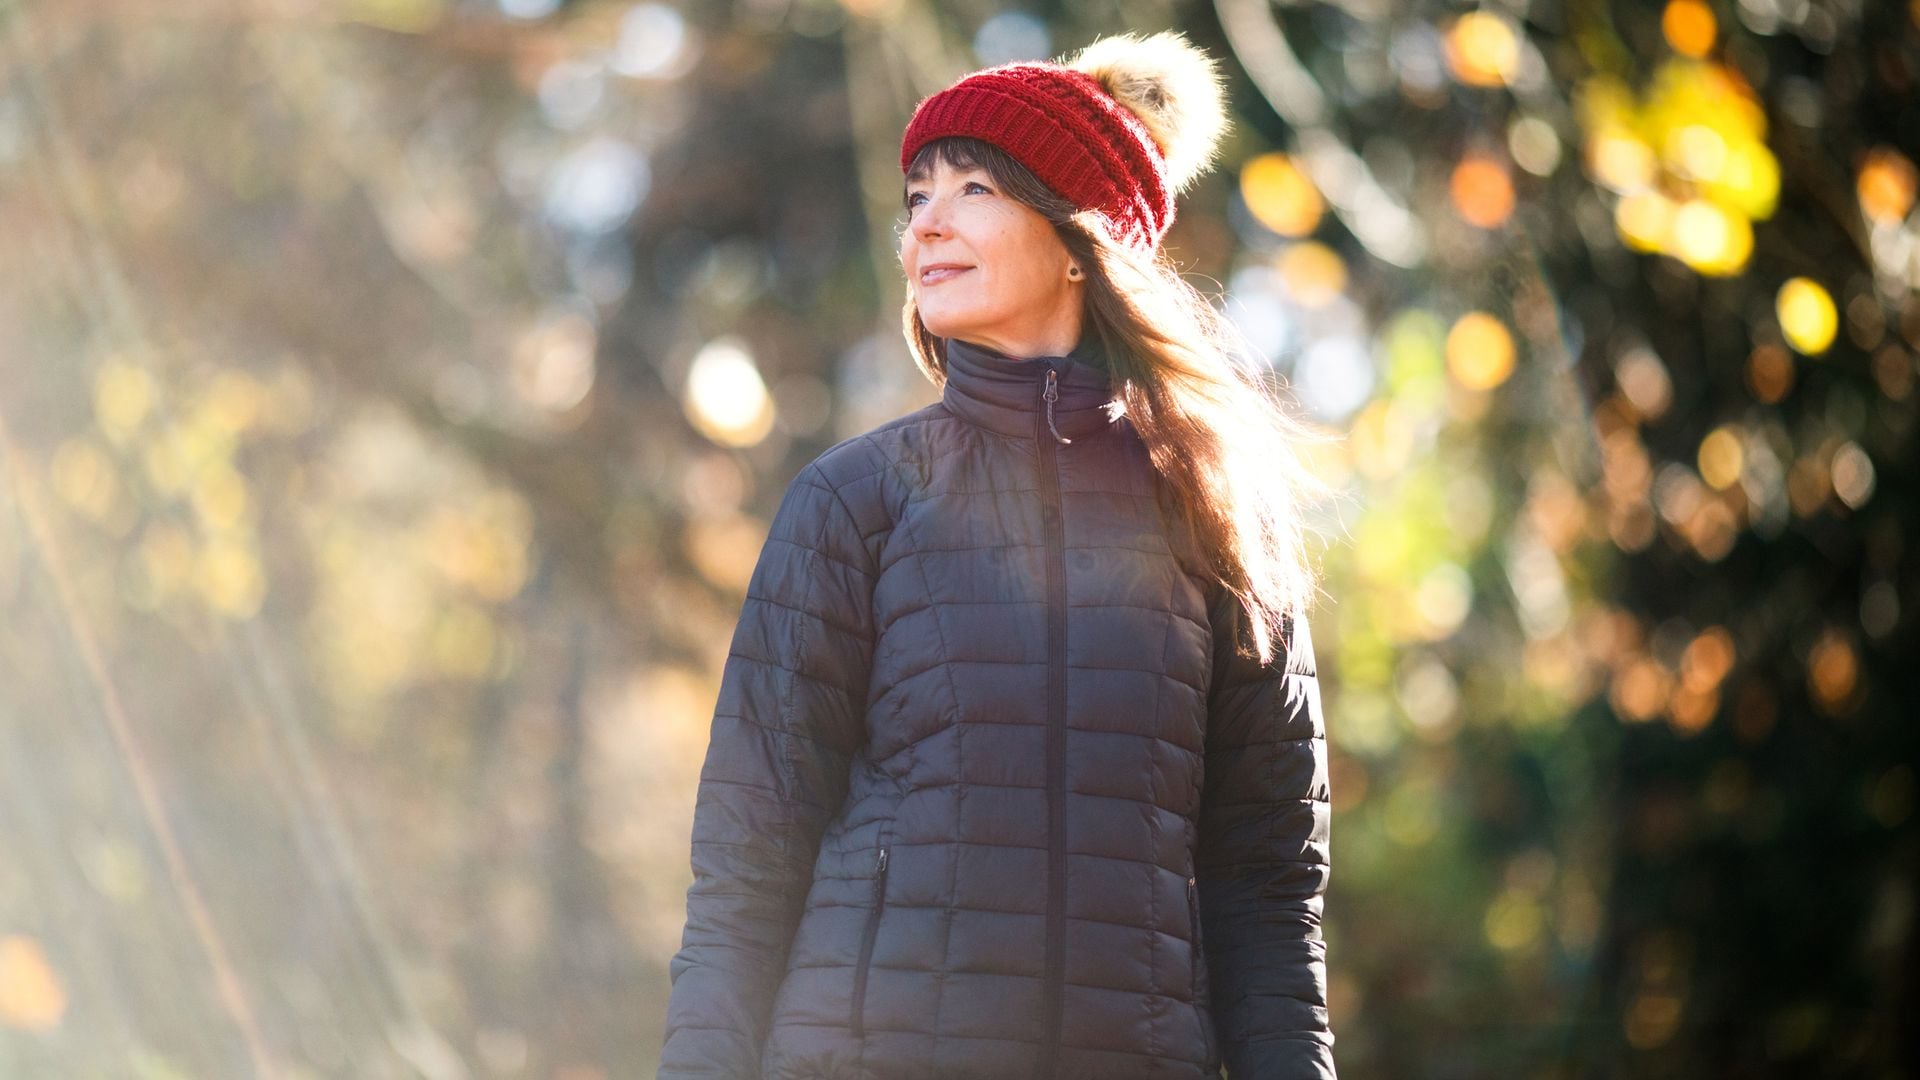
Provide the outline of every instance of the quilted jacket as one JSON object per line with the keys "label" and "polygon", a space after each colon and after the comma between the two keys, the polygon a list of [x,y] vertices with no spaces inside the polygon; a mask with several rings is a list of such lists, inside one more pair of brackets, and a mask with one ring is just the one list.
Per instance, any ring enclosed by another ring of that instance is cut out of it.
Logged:
{"label": "quilted jacket", "polygon": [[1232,646],[1245,636],[1239,606],[1203,575],[1204,559],[1175,543],[1164,489],[1131,422],[1111,408],[1107,367],[1091,339],[1066,355],[1022,360],[952,339],[942,400],[825,450],[785,490],[753,574],[724,670],[696,802],[686,927],[675,957],[659,1077],[791,1080],[1183,1080],[1227,1073],[1235,1080],[1335,1077],[1320,919],[1329,873],[1329,790],[1319,689],[1306,622],[1290,625],[1290,645],[1266,668]]}

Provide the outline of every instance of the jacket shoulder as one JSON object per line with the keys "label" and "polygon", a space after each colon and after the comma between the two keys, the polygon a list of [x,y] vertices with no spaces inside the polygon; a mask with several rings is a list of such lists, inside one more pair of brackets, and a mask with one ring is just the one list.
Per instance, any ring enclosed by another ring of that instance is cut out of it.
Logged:
{"label": "jacket shoulder", "polygon": [[922,428],[951,418],[943,404],[937,402],[881,424],[867,431],[844,439],[821,452],[803,472],[811,471],[820,483],[841,494],[865,484],[877,492],[880,487],[879,479],[913,455],[912,447],[918,442]]}
{"label": "jacket shoulder", "polygon": [[812,463],[823,480],[836,486],[854,481],[886,468],[899,459],[902,446],[910,441],[918,428],[949,416],[943,404],[936,402],[915,411],[885,422],[866,431],[841,440],[820,453]]}
{"label": "jacket shoulder", "polygon": [[943,405],[935,403],[833,444],[819,454],[796,476],[795,483],[823,489],[843,507],[865,541],[889,530],[892,522],[890,489],[896,465],[908,455],[907,448],[918,429],[947,415]]}

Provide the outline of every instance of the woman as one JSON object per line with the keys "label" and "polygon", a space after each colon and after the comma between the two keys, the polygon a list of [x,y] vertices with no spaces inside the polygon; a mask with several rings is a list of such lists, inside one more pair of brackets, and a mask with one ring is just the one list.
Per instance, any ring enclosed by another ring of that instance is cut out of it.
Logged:
{"label": "woman", "polygon": [[943,400],[830,448],[799,474],[776,511],[727,660],[697,801],[687,924],[672,976],[661,1078],[1195,1078],[1334,1077],[1320,917],[1329,871],[1324,725],[1304,609],[1312,588],[1297,507],[1313,483],[1291,454],[1299,432],[1260,381],[1231,360],[1225,326],[1160,253],[1175,194],[1209,165],[1226,120],[1214,62],[1175,34],[1102,39],[1069,63],[1011,64],[974,73],[921,103],[903,138],[907,339]]}

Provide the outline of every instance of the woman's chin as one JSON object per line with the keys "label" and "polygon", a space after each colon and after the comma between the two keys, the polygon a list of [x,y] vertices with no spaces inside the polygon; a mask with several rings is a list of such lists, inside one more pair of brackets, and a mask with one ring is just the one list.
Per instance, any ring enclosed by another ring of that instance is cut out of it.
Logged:
{"label": "woman's chin", "polygon": [[950,338],[963,335],[972,324],[964,319],[956,318],[937,312],[930,313],[921,308],[920,313],[921,320],[935,337]]}

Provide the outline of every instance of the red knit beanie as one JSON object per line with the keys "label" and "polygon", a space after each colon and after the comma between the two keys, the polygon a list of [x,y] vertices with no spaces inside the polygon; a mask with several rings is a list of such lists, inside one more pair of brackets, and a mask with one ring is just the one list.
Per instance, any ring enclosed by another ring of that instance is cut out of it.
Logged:
{"label": "red knit beanie", "polygon": [[1102,212],[1118,240],[1144,252],[1157,247],[1175,217],[1175,196],[1210,165],[1226,123],[1223,92],[1214,61],[1175,32],[1161,32],[1141,41],[1125,34],[1096,40],[1071,60],[1010,63],[974,72],[920,102],[902,138],[901,167],[905,173],[917,152],[930,141],[949,136],[972,136],[997,146],[1025,166],[1050,189],[1081,208]]}

